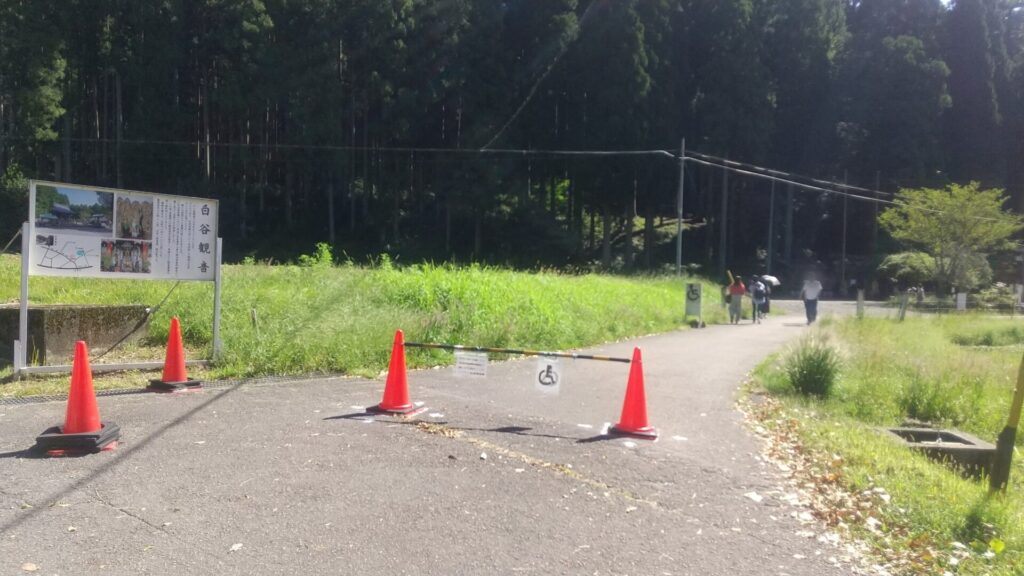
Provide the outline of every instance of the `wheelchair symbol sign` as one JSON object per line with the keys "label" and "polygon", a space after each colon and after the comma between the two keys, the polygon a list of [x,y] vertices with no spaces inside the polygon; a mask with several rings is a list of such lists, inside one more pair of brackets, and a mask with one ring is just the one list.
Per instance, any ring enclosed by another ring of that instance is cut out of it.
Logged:
{"label": "wheelchair symbol sign", "polygon": [[564,379],[564,375],[561,368],[561,364],[556,358],[551,358],[539,357],[536,367],[535,388],[543,393],[552,394],[558,394],[560,390],[560,385]]}
{"label": "wheelchair symbol sign", "polygon": [[688,283],[686,290],[686,295],[685,314],[689,316],[701,317],[702,285],[698,283]]}

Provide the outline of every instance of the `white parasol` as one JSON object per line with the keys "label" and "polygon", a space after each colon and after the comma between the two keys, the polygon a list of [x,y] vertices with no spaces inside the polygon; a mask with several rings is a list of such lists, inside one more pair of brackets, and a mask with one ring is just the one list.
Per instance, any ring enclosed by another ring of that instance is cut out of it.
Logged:
{"label": "white parasol", "polygon": [[764,281],[769,282],[773,286],[779,286],[781,283],[777,277],[769,275],[762,275],[761,278]]}

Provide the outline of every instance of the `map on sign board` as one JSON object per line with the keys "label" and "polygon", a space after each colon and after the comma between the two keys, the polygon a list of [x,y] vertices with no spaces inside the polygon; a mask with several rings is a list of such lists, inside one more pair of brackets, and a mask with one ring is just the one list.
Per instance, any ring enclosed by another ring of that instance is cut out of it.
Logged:
{"label": "map on sign board", "polygon": [[30,183],[29,219],[31,230],[29,257],[30,274],[37,275],[147,279],[212,280],[215,275],[218,204],[215,200],[34,181]]}
{"label": "map on sign board", "polygon": [[455,359],[455,375],[458,377],[475,377],[482,378],[487,376],[488,357],[486,353],[478,352],[473,352],[457,351],[454,353]]}
{"label": "map on sign board", "polygon": [[556,358],[550,357],[539,357],[536,367],[534,384],[536,389],[544,393],[551,394],[558,394],[560,391],[560,387],[564,380],[564,375],[560,361]]}

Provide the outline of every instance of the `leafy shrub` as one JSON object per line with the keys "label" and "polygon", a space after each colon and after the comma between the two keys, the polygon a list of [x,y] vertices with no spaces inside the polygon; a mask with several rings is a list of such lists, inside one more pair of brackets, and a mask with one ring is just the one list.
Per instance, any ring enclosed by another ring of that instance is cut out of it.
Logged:
{"label": "leafy shrub", "polygon": [[878,272],[883,276],[903,284],[917,285],[932,281],[935,274],[935,260],[931,255],[921,252],[903,252],[887,256],[878,267]]}
{"label": "leafy shrub", "polygon": [[916,373],[900,391],[898,401],[905,417],[924,422],[935,423],[949,423],[953,425],[959,425],[969,420],[981,409],[984,393],[984,384],[980,379],[972,377],[962,377],[952,380],[952,374],[940,379],[930,379]]}
{"label": "leafy shrub", "polygon": [[982,290],[970,298],[973,302],[968,302],[978,307],[989,309],[1008,309],[1014,306],[1016,302],[1016,295],[1011,287],[1002,282],[998,282],[987,288]]}
{"label": "leafy shrub", "polygon": [[1006,325],[1004,326],[991,326],[955,333],[951,335],[952,342],[961,346],[1006,346],[1024,343],[1024,326]]}
{"label": "leafy shrub", "polygon": [[[28,182],[17,164],[10,163],[5,173],[0,174],[0,205],[4,206],[5,210],[0,212],[0,250],[19,229],[28,212]],[[11,249],[18,250],[20,243],[15,242]]]}
{"label": "leafy shrub", "polygon": [[798,392],[804,395],[812,395],[824,398],[830,394],[837,378],[840,366],[839,354],[824,338],[811,336],[802,339],[800,343],[786,359],[784,369],[791,385]]}
{"label": "leafy shrub", "polygon": [[942,397],[940,387],[931,383],[920,377],[914,377],[901,391],[898,399],[905,416],[923,422],[937,422],[943,419],[946,407]]}
{"label": "leafy shrub", "polygon": [[326,243],[321,242],[316,244],[316,253],[309,255],[300,255],[298,261],[300,266],[316,268],[330,268],[333,264],[333,256],[331,246]]}

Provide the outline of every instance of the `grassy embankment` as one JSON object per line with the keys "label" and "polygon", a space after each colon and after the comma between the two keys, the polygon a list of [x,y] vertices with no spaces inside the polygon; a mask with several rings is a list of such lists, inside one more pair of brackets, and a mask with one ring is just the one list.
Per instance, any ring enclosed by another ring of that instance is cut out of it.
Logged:
{"label": "grassy embankment", "polygon": [[988,497],[988,482],[966,479],[956,472],[910,452],[877,429],[913,421],[962,430],[994,443],[1006,420],[1024,344],[1024,330],[1018,320],[968,315],[912,318],[902,323],[880,318],[849,319],[823,327],[823,333],[841,354],[841,369],[833,391],[827,399],[805,398],[793,392],[784,369],[788,356],[783,354],[759,367],[756,380],[784,405],[782,420],[795,415],[802,442],[819,463],[842,462],[839,467],[822,464],[839,475],[839,481],[855,493],[882,487],[891,497],[890,503],[873,512],[882,528],[872,522],[861,530],[879,549],[896,549],[916,558],[908,573],[940,573],[1009,575],[1024,573],[1024,462],[1019,447],[1024,445],[1024,433],[1019,434],[1009,490],[1005,496]]}
{"label": "grassy embankment", "polygon": [[[222,316],[223,360],[202,377],[221,378],[289,374],[334,373],[374,376],[386,369],[395,329],[404,329],[406,340],[458,343],[485,346],[569,349],[679,328],[682,323],[683,282],[674,278],[630,278],[596,275],[574,276],[548,272],[522,273],[481,267],[417,266],[397,269],[386,260],[373,267],[335,266],[314,257],[305,266],[225,265]],[[105,358],[161,358],[171,315],[181,318],[184,342],[190,358],[206,357],[211,350],[212,284],[183,282],[153,317],[144,345],[122,350]],[[173,282],[32,277],[29,296],[33,304],[158,304],[172,286]],[[0,385],[0,395],[61,392],[68,385],[65,377]],[[17,301],[19,259],[0,255],[0,303]],[[411,349],[407,357],[411,368],[451,363],[451,353]],[[708,322],[720,320],[723,313],[716,288],[705,282],[704,303]],[[144,375],[97,378],[97,387],[132,387],[145,381]],[[0,369],[0,377],[11,374],[9,366]]]}

